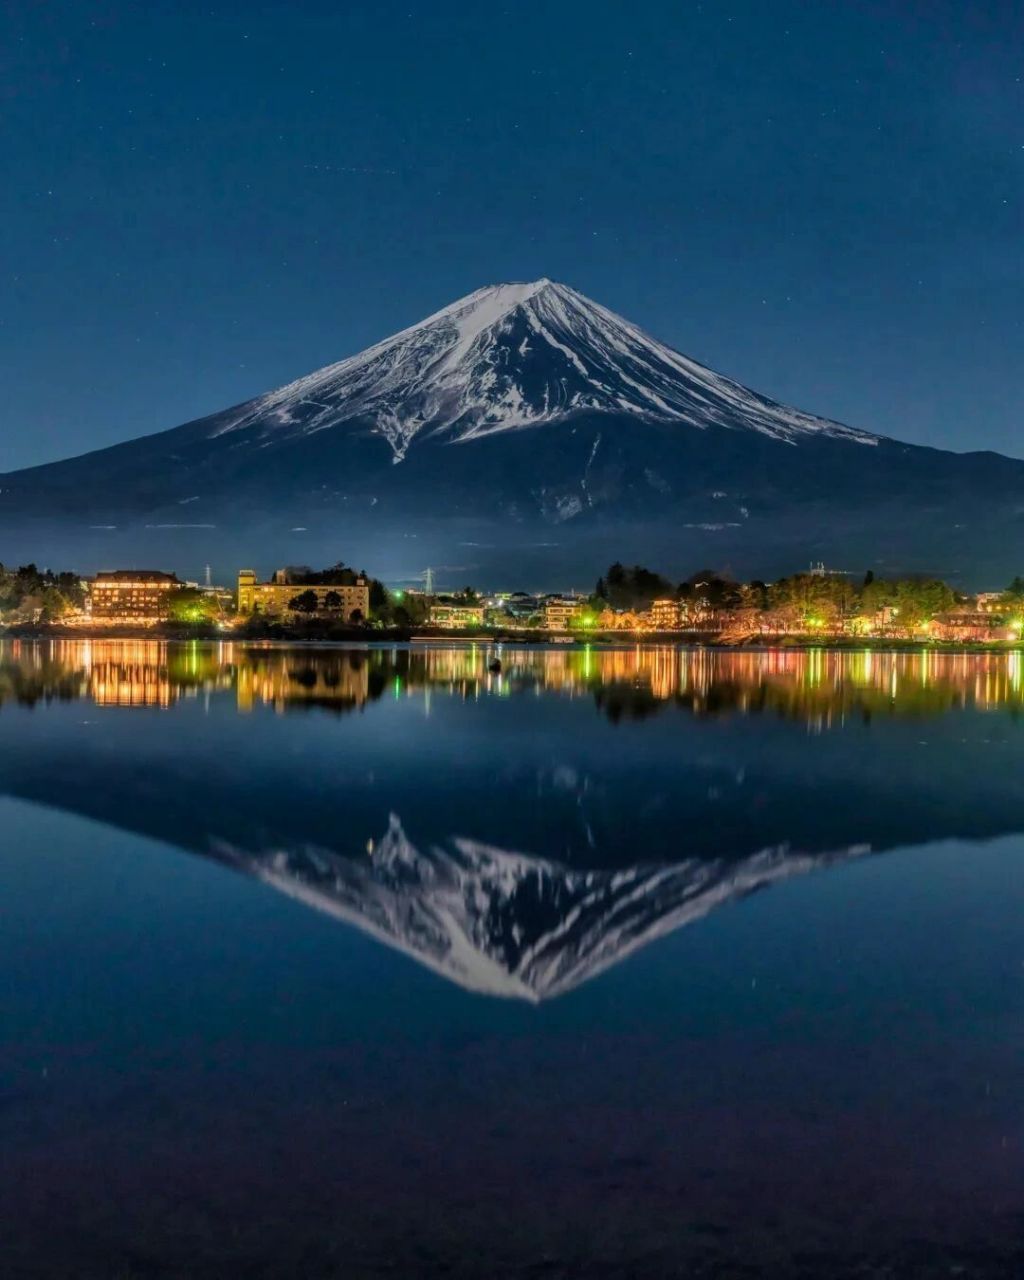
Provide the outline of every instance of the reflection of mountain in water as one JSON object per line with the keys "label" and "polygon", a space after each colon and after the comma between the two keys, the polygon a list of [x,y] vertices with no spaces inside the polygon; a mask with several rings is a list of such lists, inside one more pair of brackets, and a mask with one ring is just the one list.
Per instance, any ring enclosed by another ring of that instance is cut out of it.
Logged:
{"label": "reflection of mountain in water", "polygon": [[[1017,654],[981,656],[689,652],[675,649],[503,650],[501,673],[489,673],[487,648],[314,650],[120,641],[0,646],[0,793],[55,807],[217,858],[406,952],[466,988],[538,1000],[569,990],[652,940],[762,886],[859,854],[955,836],[977,840],[1024,829],[1020,660]],[[83,716],[78,699],[100,710]]]}
{"label": "reflection of mountain in water", "polygon": [[832,855],[804,856],[782,848],[766,849],[738,861],[690,858],[670,865],[630,866],[617,870],[574,870],[557,863],[460,838],[420,849],[411,843],[394,814],[385,835],[361,861],[318,847],[250,853],[220,841],[214,846],[221,859],[308,906],[352,924],[466,988],[486,994],[538,1001],[565,993],[658,938],[699,919],[716,908],[778,881],[867,852],[860,847]]}

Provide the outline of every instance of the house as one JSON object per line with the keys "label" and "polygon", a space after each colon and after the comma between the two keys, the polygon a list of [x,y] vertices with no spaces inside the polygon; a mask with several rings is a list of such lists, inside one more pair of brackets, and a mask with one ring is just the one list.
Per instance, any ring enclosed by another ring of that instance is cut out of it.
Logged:
{"label": "house", "polygon": [[586,603],[581,599],[552,596],[544,599],[542,606],[542,626],[547,631],[566,631],[580,622]]}
{"label": "house", "polygon": [[461,602],[442,602],[431,605],[429,612],[429,624],[449,629],[457,629],[482,626],[484,622],[484,606],[480,604],[474,605]]}

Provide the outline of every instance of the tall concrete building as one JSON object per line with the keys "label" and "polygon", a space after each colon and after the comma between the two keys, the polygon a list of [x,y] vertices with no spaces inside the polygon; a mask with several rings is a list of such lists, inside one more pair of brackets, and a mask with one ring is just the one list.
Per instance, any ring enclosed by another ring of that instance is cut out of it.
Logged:
{"label": "tall concrete building", "polygon": [[98,573],[90,584],[89,595],[92,617],[98,620],[136,622],[157,622],[168,616],[171,595],[184,585],[173,573],[151,570],[118,570]]}

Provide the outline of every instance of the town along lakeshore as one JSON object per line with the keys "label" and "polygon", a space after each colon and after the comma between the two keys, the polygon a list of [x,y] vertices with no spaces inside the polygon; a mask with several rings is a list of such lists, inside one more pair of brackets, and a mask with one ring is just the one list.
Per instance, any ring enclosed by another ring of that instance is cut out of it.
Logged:
{"label": "town along lakeshore", "polygon": [[428,569],[424,587],[389,586],[340,562],[322,571],[303,566],[280,567],[266,582],[252,569],[240,570],[233,591],[212,583],[208,569],[203,585],[160,570],[117,570],[86,578],[24,566],[15,571],[0,569],[0,624],[15,634],[61,634],[332,641],[368,638],[403,640],[441,636],[519,640],[674,642],[730,645],[950,645],[1011,647],[1020,644],[1024,630],[1024,578],[1017,576],[1005,589],[969,593],[930,577],[877,578],[869,570],[859,582],[853,575],[828,571],[823,564],[775,582],[739,582],[706,569],[677,584],[641,566],[611,565],[591,592],[529,594],[524,591],[436,590]]}

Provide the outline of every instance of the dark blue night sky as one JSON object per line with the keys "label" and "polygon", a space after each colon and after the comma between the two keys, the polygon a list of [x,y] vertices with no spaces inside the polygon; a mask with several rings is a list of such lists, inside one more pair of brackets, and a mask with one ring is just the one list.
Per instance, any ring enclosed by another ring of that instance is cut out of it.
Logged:
{"label": "dark blue night sky", "polygon": [[569,283],[698,359],[788,403],[879,432],[956,449],[987,447],[1021,455],[1024,142],[1024,11],[1018,3],[664,2],[591,0],[485,5],[449,0],[350,3],[64,3],[4,5],[0,38],[0,272],[0,371],[5,389],[0,472],[159,430],[236,402],[357,350],[485,283],[548,276]]}

